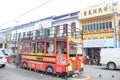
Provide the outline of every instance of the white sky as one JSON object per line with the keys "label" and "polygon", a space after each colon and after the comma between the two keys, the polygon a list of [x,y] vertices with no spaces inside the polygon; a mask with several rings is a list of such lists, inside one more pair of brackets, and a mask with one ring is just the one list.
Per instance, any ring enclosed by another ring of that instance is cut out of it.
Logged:
{"label": "white sky", "polygon": [[[1,29],[14,26],[17,25],[16,21],[19,21],[18,25],[20,24],[27,23],[33,21],[39,20],[39,19],[55,15],[59,15],[68,13],[78,11],[83,8],[88,7],[88,6],[97,4],[102,3],[105,1],[107,3],[112,3],[112,0],[52,0],[48,3],[43,6],[42,6],[27,14],[18,18],[15,18],[26,12],[36,7],[41,4],[45,3],[46,2],[50,0],[0,0],[0,29]],[[115,1],[119,1],[120,4],[120,0],[113,0]]]}

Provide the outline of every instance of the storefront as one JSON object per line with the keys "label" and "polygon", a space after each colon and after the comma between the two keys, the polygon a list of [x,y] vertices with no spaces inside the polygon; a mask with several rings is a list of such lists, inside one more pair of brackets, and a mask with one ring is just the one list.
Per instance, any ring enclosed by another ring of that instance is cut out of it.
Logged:
{"label": "storefront", "polygon": [[[79,18],[80,28],[81,28],[83,32],[84,48],[85,50],[84,54],[86,58],[87,60],[87,58],[97,60],[100,58],[100,52],[101,48],[114,48],[115,46],[115,39],[114,34],[115,36],[115,29],[116,31],[116,35],[117,33],[116,37],[117,47],[119,46],[118,40],[119,40],[118,34],[117,34],[119,27],[118,25],[119,21],[119,15],[118,15],[120,10],[118,9],[120,9],[118,3],[116,3],[116,5],[114,7],[114,12],[113,11],[113,5],[111,4],[104,4],[94,5],[81,10],[80,9]],[[116,16],[116,21],[115,23],[114,16],[115,14]],[[118,14],[113,13],[115,12]]]}
{"label": "storefront", "polygon": [[[100,50],[103,48],[113,48],[114,46],[114,38],[110,38],[112,39],[98,39],[88,40],[84,40],[84,44],[85,54],[86,59],[90,59],[88,60],[90,61],[87,60],[88,65],[89,64],[98,64],[97,61],[99,60],[100,56]],[[95,60],[91,63],[90,60],[92,59]]]}

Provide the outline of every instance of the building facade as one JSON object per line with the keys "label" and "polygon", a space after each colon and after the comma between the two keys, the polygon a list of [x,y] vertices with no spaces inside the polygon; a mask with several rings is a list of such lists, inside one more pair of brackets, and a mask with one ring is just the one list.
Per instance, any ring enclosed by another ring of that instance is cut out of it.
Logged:
{"label": "building facade", "polygon": [[82,29],[83,33],[84,47],[85,51],[85,55],[91,57],[92,55],[96,56],[98,52],[99,53],[101,48],[114,48],[116,45],[117,49],[120,45],[119,44],[120,37],[119,39],[119,19],[120,21],[119,14],[119,7],[118,3],[115,3],[114,8],[112,4],[104,4],[94,5],[81,10],[80,11],[79,15],[78,16],[80,24],[80,28]]}
{"label": "building facade", "polygon": [[[80,31],[79,27],[78,12],[79,14],[78,10],[77,12],[70,13],[58,16],[54,17],[54,21],[52,23],[53,28],[52,29],[57,32],[53,32],[51,33],[58,34],[57,37],[64,36],[63,34],[65,31],[68,31],[68,34],[65,35],[68,35],[70,37],[75,37],[76,35],[76,38],[81,38],[81,33],[80,35],[81,29]],[[67,26],[67,30],[66,29],[65,27]]]}
{"label": "building facade", "polygon": [[11,35],[12,29],[11,27],[8,28],[0,30],[0,48],[6,48],[10,49],[11,37],[12,33]]}
{"label": "building facade", "polygon": [[[19,44],[19,40],[24,39],[22,38],[27,39],[28,39],[28,38],[33,40],[39,37],[40,37],[41,33],[40,35],[40,31],[44,30],[43,29],[51,27],[52,19],[52,17],[49,17],[45,18],[35,21],[20,25],[18,25],[14,27],[13,27],[12,31],[11,42],[10,46],[14,51],[15,49],[18,45],[16,44]],[[43,31],[42,34],[44,33]]]}

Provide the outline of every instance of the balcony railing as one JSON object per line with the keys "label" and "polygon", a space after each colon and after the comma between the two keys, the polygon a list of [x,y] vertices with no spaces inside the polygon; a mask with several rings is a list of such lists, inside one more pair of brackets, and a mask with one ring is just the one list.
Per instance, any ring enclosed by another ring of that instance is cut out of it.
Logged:
{"label": "balcony railing", "polygon": [[65,37],[69,37],[77,39],[83,38],[80,36],[82,36],[81,32],[82,33],[80,29],[76,28],[72,29],[71,26],[65,26],[67,27],[58,28],[54,27],[50,28],[45,28],[37,30],[31,31],[20,33],[19,33],[18,37],[18,41],[23,40],[33,40],[47,38],[58,38]]}

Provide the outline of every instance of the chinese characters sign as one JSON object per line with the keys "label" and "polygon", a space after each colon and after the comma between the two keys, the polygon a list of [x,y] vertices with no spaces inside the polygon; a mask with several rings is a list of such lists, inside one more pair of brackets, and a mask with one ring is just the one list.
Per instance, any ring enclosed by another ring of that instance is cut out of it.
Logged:
{"label": "chinese characters sign", "polygon": [[[79,19],[82,19],[92,17],[98,16],[102,15],[109,14],[113,13],[112,6],[112,4],[99,4],[101,5],[97,5],[89,7],[85,9],[82,9],[79,14]],[[117,5],[116,4],[116,6],[117,6]]]}
{"label": "chinese characters sign", "polygon": [[106,6],[102,8],[101,7],[97,9],[92,9],[94,10],[91,9],[87,11],[84,11],[84,16],[95,14],[105,12],[107,12],[108,8],[107,10],[107,6]]}

